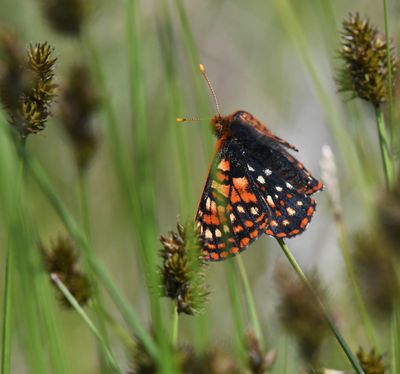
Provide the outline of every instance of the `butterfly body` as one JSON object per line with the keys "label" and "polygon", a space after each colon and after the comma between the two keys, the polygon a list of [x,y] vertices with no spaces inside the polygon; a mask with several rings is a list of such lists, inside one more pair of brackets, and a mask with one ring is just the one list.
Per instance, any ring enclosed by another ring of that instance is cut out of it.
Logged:
{"label": "butterfly body", "polygon": [[196,215],[197,224],[203,243],[203,255],[206,260],[219,261],[241,252],[263,233],[278,238],[292,237],[301,233],[305,230],[315,210],[315,201],[310,195],[324,187],[289,153],[288,149],[297,151],[295,147],[275,135],[247,111],[238,111],[226,116],[217,115],[212,118],[211,123],[214,132],[218,138],[215,154]]}

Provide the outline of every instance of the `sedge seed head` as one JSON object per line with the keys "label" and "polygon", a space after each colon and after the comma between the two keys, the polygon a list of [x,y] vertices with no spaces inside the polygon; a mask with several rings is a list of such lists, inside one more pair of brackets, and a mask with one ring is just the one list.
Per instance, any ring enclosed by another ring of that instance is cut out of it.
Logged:
{"label": "sedge seed head", "polygon": [[[86,305],[90,298],[91,294],[91,287],[88,277],[78,270],[78,261],[79,257],[74,244],[70,238],[60,236],[57,240],[51,243],[47,249],[42,243],[40,247],[42,255],[45,270],[46,270],[50,278],[52,274],[56,274],[81,306]],[[70,303],[54,284],[55,283],[51,282],[58,292],[62,304],[66,307],[71,307]]]}
{"label": "sedge seed head", "polygon": [[357,356],[360,362],[360,364],[365,374],[383,374],[387,373],[387,367],[384,361],[383,356],[376,353],[375,349],[371,349],[368,353],[366,352],[360,347],[357,353]]}
{"label": "sedge seed head", "polygon": [[[341,45],[339,53],[343,63],[337,79],[339,87],[339,91],[350,94],[350,98],[358,97],[367,101],[376,107],[388,100],[388,77],[389,73],[388,66],[387,46],[385,36],[381,33],[377,27],[373,26],[367,18],[362,18],[358,13],[354,14],[350,14],[343,22]],[[398,65],[393,46],[390,44],[390,52],[391,72],[393,77]]]}
{"label": "sedge seed head", "polygon": [[184,226],[178,223],[176,232],[170,232],[165,236],[161,236],[160,240],[162,244],[163,248],[160,252],[162,262],[160,269],[161,286],[163,295],[175,301],[177,305],[178,312],[192,315],[200,311],[205,301],[208,294],[204,281],[204,272],[203,274],[204,262],[200,259],[201,248],[198,235],[194,228],[193,222]]}
{"label": "sedge seed head", "polygon": [[79,37],[83,26],[89,14],[93,3],[89,0],[41,0],[42,10],[49,24],[56,32],[73,37]]}
{"label": "sedge seed head", "polygon": [[7,112],[10,123],[22,138],[26,138],[29,134],[34,134],[42,131],[45,127],[46,122],[50,116],[50,107],[56,95],[57,86],[54,82],[54,73],[56,58],[53,57],[54,50],[47,42],[43,43],[38,43],[29,47],[25,58],[20,51],[16,38],[3,38],[0,38],[0,44],[1,54],[4,56],[2,65],[0,62],[0,98]]}

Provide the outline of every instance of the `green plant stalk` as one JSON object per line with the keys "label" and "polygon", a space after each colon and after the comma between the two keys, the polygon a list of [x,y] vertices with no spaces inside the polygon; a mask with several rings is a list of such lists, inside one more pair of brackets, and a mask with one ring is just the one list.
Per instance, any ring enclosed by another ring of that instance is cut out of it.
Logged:
{"label": "green plant stalk", "polygon": [[383,0],[384,19],[386,44],[387,65],[388,73],[388,108],[390,125],[390,152],[394,151],[395,139],[395,125],[393,109],[393,83],[392,70],[391,51],[390,49],[391,45],[391,41],[389,33],[389,24],[388,13],[387,0]]}
{"label": "green plant stalk", "polygon": [[[86,259],[87,264],[86,265],[89,278],[92,290],[92,297],[93,311],[95,316],[96,324],[103,340],[108,350],[111,351],[110,343],[108,335],[105,317],[105,310],[104,305],[98,285],[90,265]],[[91,237],[90,219],[87,187],[87,175],[84,171],[80,170],[78,175],[79,195],[80,208],[82,223],[89,241]],[[102,368],[106,368],[106,363],[102,355],[99,354],[100,363]]]}
{"label": "green plant stalk", "polygon": [[[207,89],[199,71],[199,65],[202,61],[200,60],[195,39],[193,34],[183,1],[184,0],[175,0],[176,9],[178,14],[184,42],[185,46],[186,46],[192,67],[192,71],[193,81],[195,89],[196,99],[202,116],[211,109],[206,95],[207,93]],[[208,126],[202,126],[202,133],[207,155],[211,152],[213,145],[212,138]]]}
{"label": "green plant stalk", "polygon": [[258,315],[253,295],[251,289],[247,273],[241,256],[236,256],[237,264],[239,268],[239,272],[241,277],[245,293],[248,308],[250,317],[255,334],[262,348],[265,343],[264,341],[261,326]]}
{"label": "green plant stalk", "polygon": [[400,368],[400,310],[399,306],[398,301],[394,305],[390,331],[391,335],[391,373],[397,373]]}
{"label": "green plant stalk", "polygon": [[[146,121],[146,106],[142,63],[140,54],[141,46],[141,40],[139,36],[139,5],[137,0],[126,0],[125,6],[128,60],[131,105],[132,103],[131,125],[134,148],[134,177],[137,182],[134,187],[138,190],[138,198],[135,202],[140,208],[140,213],[135,226],[136,232],[141,241],[139,249],[144,260],[145,272],[148,278],[148,286],[158,285],[157,264],[157,258],[155,249],[158,244],[156,240],[157,236],[155,212],[154,184],[152,180],[153,172],[151,165],[148,132],[148,125]],[[155,333],[159,344],[162,357],[162,365],[158,368],[165,373],[174,372],[174,364],[167,336],[162,321],[159,295],[150,291],[150,306]]]}
{"label": "green plant stalk", "polygon": [[38,314],[44,316],[45,328],[46,328],[49,353],[54,373],[63,373],[67,374],[71,372],[69,364],[65,358],[65,353],[62,349],[62,342],[64,342],[62,331],[60,328],[60,320],[58,319],[56,301],[54,297],[54,290],[50,288],[49,278],[45,276],[39,276],[37,280],[38,294],[37,299],[41,310]]}
{"label": "green plant stalk", "polygon": [[376,333],[366,307],[362,296],[356,280],[353,263],[351,257],[344,225],[341,219],[336,221],[339,238],[339,243],[344,261],[347,275],[351,283],[355,299],[361,319],[366,330],[367,335],[371,345],[377,349],[379,349],[379,346]]}
{"label": "green plant stalk", "polygon": [[93,323],[84,311],[65,285],[61,281],[55,273],[51,275],[52,280],[70,303],[75,310],[83,320],[98,341],[101,348],[107,359],[109,364],[113,369],[114,372],[122,374],[122,370],[118,366],[117,362],[108,347],[102,336]]}
{"label": "green plant stalk", "polygon": [[359,362],[349,347],[347,343],[342,335],[331,318],[327,310],[306,276],[291,253],[288,247],[285,242],[281,239],[276,239],[277,241],[291,265],[298,275],[302,282],[303,282],[315,299],[327,323],[337,340],[342,349],[346,355],[349,361],[355,370],[357,374],[365,374]]}
{"label": "green plant stalk", "polygon": [[234,265],[232,261],[227,261],[225,271],[226,271],[227,283],[229,291],[231,302],[231,307],[234,325],[235,337],[236,344],[235,344],[237,353],[239,358],[242,365],[245,365],[246,361],[246,356],[244,344],[244,334],[245,328],[244,319],[242,313],[242,309],[240,304],[240,300],[238,286],[235,276],[235,272]]}
{"label": "green plant stalk", "polygon": [[2,355],[1,374],[9,374],[11,367],[11,358],[12,336],[12,290],[13,284],[12,280],[13,274],[13,265],[11,247],[12,246],[8,245],[6,254],[5,275],[4,291],[3,308],[3,321],[2,344]]}
{"label": "green plant stalk", "polygon": [[44,171],[37,162],[33,159],[31,155],[24,151],[24,160],[28,169],[62,221],[72,237],[77,241],[78,248],[82,248],[82,255],[87,256],[93,271],[109,293],[112,299],[120,311],[126,322],[139,339],[140,339],[152,357],[159,362],[160,359],[157,347],[151,337],[142,325],[133,309],[129,305],[121,293],[119,289],[115,284],[102,264],[98,261],[96,257],[92,255],[92,251],[86,236],[72,217],[61,200],[55,192]]}
{"label": "green plant stalk", "polygon": [[[62,348],[62,331],[60,330],[55,309],[54,295],[48,280],[42,273],[43,267],[42,259],[36,245],[40,240],[29,210],[21,207],[21,211],[19,217],[21,231],[24,231],[26,236],[25,243],[14,256],[19,257],[14,263],[18,263],[19,267],[25,267],[25,270],[20,269],[20,272],[25,272],[26,279],[24,279],[25,285],[20,291],[26,292],[26,287],[30,287],[33,297],[34,316],[33,317],[39,327],[39,334],[40,339],[45,331],[46,343],[46,347],[49,353],[46,357],[50,362],[53,373],[62,374],[70,372],[65,357],[65,353]],[[30,182],[29,178],[25,177],[25,167],[22,155],[20,152],[18,161],[20,166],[20,180],[21,186],[18,190],[19,201],[29,200]],[[15,139],[23,150],[26,146],[26,140],[19,141]],[[31,336],[26,338],[30,340]]]}
{"label": "green plant stalk", "polygon": [[174,33],[170,12],[168,7],[167,0],[161,2],[161,10],[162,14],[158,19],[159,29],[158,33],[161,56],[164,63],[166,78],[168,84],[170,95],[167,95],[169,100],[168,107],[168,123],[175,137],[175,144],[177,145],[172,148],[176,150],[175,157],[178,165],[180,190],[180,211],[184,217],[189,216],[193,209],[193,199],[191,195],[193,188],[192,178],[190,176],[188,142],[185,137],[185,128],[176,123],[176,117],[181,115],[182,111],[182,100],[177,71],[177,63],[176,59],[177,53],[176,47],[177,43]]}
{"label": "green plant stalk", "polygon": [[178,342],[179,328],[179,317],[178,308],[176,304],[173,309],[172,316],[172,335],[171,340],[174,347],[177,347]]}
{"label": "green plant stalk", "polygon": [[380,150],[383,164],[384,175],[387,188],[390,189],[393,183],[394,175],[394,170],[392,162],[390,155],[390,151],[388,142],[387,137],[386,126],[385,122],[384,115],[380,107],[376,107],[375,109],[377,128],[379,139]]}
{"label": "green plant stalk", "polygon": [[[30,245],[25,228],[21,223],[21,197],[20,192],[22,188],[22,164],[18,159],[13,142],[9,133],[9,127],[0,109],[0,199],[1,207],[0,212],[5,233],[7,233],[7,244],[12,252],[14,263],[18,263],[19,271],[14,273],[15,296],[13,298],[18,305],[24,305],[23,312],[19,309],[14,309],[13,314],[22,313],[19,315],[23,333],[25,338],[23,342],[26,346],[26,350],[29,364],[32,372],[39,373],[47,372],[40,336],[40,328],[37,319],[37,308],[35,296],[35,287],[32,287],[32,279],[28,279],[31,273],[27,265],[26,250]],[[27,292],[23,297],[23,292]],[[25,256],[21,257],[24,252]]]}
{"label": "green plant stalk", "polygon": [[[141,210],[139,205],[134,202],[140,200],[136,189],[132,187],[134,184],[127,172],[126,164],[125,160],[127,159],[124,150],[122,146],[118,129],[118,123],[116,115],[110,100],[104,100],[103,105],[105,117],[106,129],[110,143],[112,160],[115,166],[116,173],[121,191],[127,203],[128,212],[132,222],[133,232],[137,233],[135,240],[139,240],[138,244],[140,248],[149,248],[145,244],[144,238],[152,236],[147,232],[144,236],[140,230],[141,216]],[[92,44],[90,39],[86,33],[83,33],[82,42],[89,54],[92,65],[102,92],[106,98],[107,94],[106,82],[96,50]],[[134,325],[139,322],[136,317],[133,317],[130,313],[128,305],[125,302],[119,305],[122,307],[122,312],[129,323]],[[139,263],[143,264],[142,268],[146,269],[150,267],[147,260],[143,258],[147,253],[153,251],[144,251],[139,250]],[[121,296],[118,289],[113,286],[113,284],[108,284],[109,288],[108,291],[116,298],[115,302],[120,303],[122,300],[117,301]],[[148,275],[154,273],[153,268],[149,271],[144,271],[148,284],[151,283],[150,287],[157,283],[149,281]],[[155,344],[151,349],[151,356],[155,355],[156,347]],[[147,332],[143,329],[137,336],[141,339],[141,335]],[[144,226],[145,231],[147,231],[147,225]],[[154,295],[150,293],[150,296],[154,299]],[[158,356],[157,361],[161,362]],[[107,279],[111,282],[111,278]]]}

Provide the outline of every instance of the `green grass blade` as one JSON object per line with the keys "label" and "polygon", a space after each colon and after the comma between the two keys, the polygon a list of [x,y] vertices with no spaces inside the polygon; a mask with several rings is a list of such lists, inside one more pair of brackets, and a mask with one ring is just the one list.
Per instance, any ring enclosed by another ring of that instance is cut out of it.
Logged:
{"label": "green grass blade", "polygon": [[393,185],[394,179],[394,168],[390,152],[390,147],[387,135],[386,126],[383,111],[379,108],[375,108],[377,128],[379,139],[379,143],[381,154],[386,185],[388,189]]}
{"label": "green grass blade", "polygon": [[113,368],[113,372],[122,374],[122,371],[119,367],[113,355],[109,349],[107,345],[102,336],[93,323],[79,304],[69,291],[67,287],[62,283],[56,273],[51,275],[53,281],[69,302],[82,319],[96,338],[111,367]]}
{"label": "green grass blade", "polygon": [[11,369],[11,356],[12,334],[12,286],[13,268],[11,247],[7,245],[5,272],[4,294],[3,305],[3,321],[2,344],[2,355],[1,373],[5,374],[9,374]]}
{"label": "green grass blade", "polygon": [[281,239],[277,239],[278,243],[289,261],[291,265],[298,275],[301,280],[306,286],[315,299],[322,312],[325,319],[332,332],[336,338],[338,342],[357,374],[364,374],[364,372],[360,365],[358,360],[353,353],[350,348],[333,321],[324,305],[312,286],[304,273],[291,253],[288,247],[285,242]]}
{"label": "green grass blade", "polygon": [[249,310],[249,314],[255,334],[257,338],[260,343],[261,347],[264,347],[264,340],[262,330],[257,311],[252,291],[250,285],[246,270],[241,256],[238,256],[236,261],[239,268],[239,272],[241,277],[245,293],[247,303],[246,303]]}
{"label": "green grass blade", "polygon": [[393,106],[393,79],[392,75],[391,44],[391,40],[389,30],[389,26],[388,11],[387,0],[383,0],[384,19],[386,43],[387,66],[388,76],[388,102],[389,122],[390,134],[389,132],[390,146],[390,152],[394,152],[395,136],[396,136],[394,115]]}
{"label": "green grass blade", "polygon": [[397,302],[394,307],[393,312],[390,331],[391,333],[391,373],[398,373],[400,369],[400,308]]}

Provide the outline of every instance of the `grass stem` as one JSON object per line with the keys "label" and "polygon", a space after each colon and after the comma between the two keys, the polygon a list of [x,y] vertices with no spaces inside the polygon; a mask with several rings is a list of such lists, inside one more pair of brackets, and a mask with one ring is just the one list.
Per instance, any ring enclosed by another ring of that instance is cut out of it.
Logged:
{"label": "grass stem", "polygon": [[391,57],[392,53],[391,48],[391,40],[389,32],[388,8],[387,4],[387,0],[383,0],[384,20],[385,33],[386,41],[387,69],[388,73],[388,83],[387,81],[388,89],[388,110],[389,114],[390,142],[390,152],[394,151],[395,128],[393,106],[393,87],[392,66],[392,62]]}
{"label": "grass stem", "polygon": [[176,347],[178,342],[179,323],[179,315],[177,305],[173,308],[172,325],[172,336],[171,338],[173,346]]}
{"label": "grass stem", "polygon": [[241,256],[236,257],[239,270],[240,274],[244,288],[245,294],[246,299],[249,310],[250,317],[255,334],[261,346],[264,347],[264,341],[261,326],[256,307],[254,299],[250,285],[246,269]]}
{"label": "grass stem", "polygon": [[385,122],[384,115],[380,107],[376,107],[375,109],[377,128],[378,132],[380,149],[386,185],[389,190],[392,185],[394,176],[394,171],[392,162],[390,154],[390,146],[388,142],[387,135],[386,126]]}
{"label": "grass stem", "polygon": [[12,335],[12,288],[13,266],[11,246],[8,244],[6,253],[5,276],[4,290],[3,309],[3,321],[2,344],[2,355],[1,374],[9,374],[11,367],[11,357]]}
{"label": "grass stem", "polygon": [[277,239],[278,243],[280,246],[291,265],[298,275],[301,280],[305,285],[315,299],[327,323],[337,340],[339,344],[343,350],[357,374],[365,374],[359,362],[349,347],[347,343],[336,326],[329,314],[323,303],[299,265],[286,244],[282,239]]}
{"label": "grass stem", "polygon": [[51,275],[52,280],[67,299],[94,335],[98,341],[100,346],[108,361],[109,365],[113,368],[113,372],[122,374],[122,370],[118,366],[117,362],[111,352],[108,348],[102,336],[97,329],[94,324],[90,319],[82,308],[73,296],[59,278],[55,273]]}

